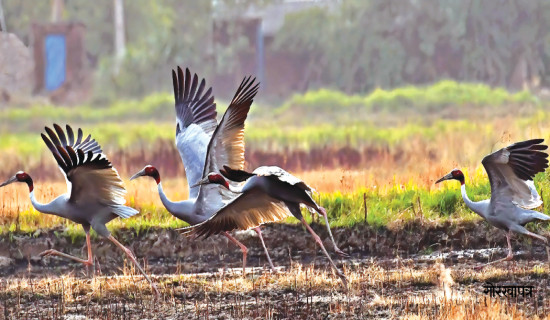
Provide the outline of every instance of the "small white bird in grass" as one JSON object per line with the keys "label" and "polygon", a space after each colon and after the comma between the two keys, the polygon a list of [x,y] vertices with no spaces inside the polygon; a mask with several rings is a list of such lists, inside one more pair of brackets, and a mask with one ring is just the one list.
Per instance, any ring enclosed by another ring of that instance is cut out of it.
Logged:
{"label": "small white bird in grass", "polygon": [[271,166],[259,167],[252,173],[241,170],[234,170],[225,165],[220,171],[229,180],[235,182],[245,182],[240,186],[234,187],[220,174],[212,172],[198,182],[198,185],[218,184],[239,195],[204,222],[184,229],[190,235],[197,237],[207,237],[211,235],[234,230],[245,230],[258,227],[262,224],[277,221],[288,217],[288,211],[301,222],[312,235],[325,254],[333,268],[347,288],[347,278],[337,267],[329,255],[319,237],[303,218],[300,208],[300,203],[305,205],[324,217],[328,231],[336,252],[341,256],[348,256],[336,246],[327,218],[326,210],[317,204],[311,197],[312,188],[302,181],[279,167]]}
{"label": "small white bird in grass", "polygon": [[445,180],[460,180],[462,197],[467,206],[494,226],[505,231],[508,245],[508,253],[507,257],[479,266],[477,268],[507,260],[511,260],[513,256],[511,241],[512,232],[523,234],[541,240],[545,243],[548,252],[548,241],[545,237],[529,231],[524,227],[527,223],[539,220],[545,221],[550,219],[546,214],[532,210],[543,204],[532,180],[537,173],[544,172],[548,165],[548,154],[544,152],[549,146],[541,144],[545,139],[533,139],[510,145],[486,156],[482,161],[489,178],[491,189],[491,199],[475,202],[470,200],[466,192],[464,175],[459,169],[454,169],[448,174],[436,181],[436,184]]}
{"label": "small white bird in grass", "polygon": [[132,252],[113,237],[105,225],[116,217],[127,218],[139,213],[135,209],[125,206],[125,197],[126,191],[120,177],[109,161],[102,152],[100,145],[89,135],[83,140],[83,132],[79,127],[76,138],[71,127],[67,124],[66,128],[67,134],[58,125],[54,124],[55,132],[46,126],[45,130],[48,136],[40,134],[66,177],[68,193],[61,195],[49,203],[45,204],[39,203],[34,196],[33,179],[26,173],[21,171],[0,185],[2,187],[15,182],[22,182],[27,184],[29,189],[31,202],[34,208],[41,213],[56,215],[82,225],[85,232],[88,252],[88,256],[86,260],[51,249],[41,252],[41,256],[58,255],[82,263],[88,266],[93,265],[93,258],[90,237],[90,228],[94,229],[98,234],[108,239],[123,251],[148,281],[153,289],[154,293],[158,296],[158,290],[151,280],[137,262]]}

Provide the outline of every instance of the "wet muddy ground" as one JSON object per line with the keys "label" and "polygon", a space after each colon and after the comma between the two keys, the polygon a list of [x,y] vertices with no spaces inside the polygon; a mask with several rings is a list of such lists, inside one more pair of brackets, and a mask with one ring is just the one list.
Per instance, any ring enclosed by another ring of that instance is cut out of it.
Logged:
{"label": "wet muddy ground", "polygon": [[[550,314],[550,271],[544,246],[521,237],[513,239],[515,260],[476,271],[473,267],[485,262],[506,256],[504,234],[482,223],[459,226],[445,225],[426,226],[419,223],[412,223],[397,231],[362,226],[334,230],[336,241],[351,257],[341,260],[334,254],[323,225],[314,226],[339,267],[343,268],[350,282],[349,290],[345,291],[338,278],[332,274],[324,257],[308,233],[299,226],[285,225],[271,225],[264,228],[266,244],[279,271],[276,275],[267,269],[262,247],[254,232],[240,232],[235,235],[249,248],[247,277],[242,276],[240,250],[220,235],[206,240],[189,240],[175,231],[155,230],[137,235],[129,230],[115,235],[133,250],[153,277],[161,292],[161,297],[155,300],[146,281],[132,270],[112,244],[99,238],[91,240],[96,258],[95,271],[57,257],[40,259],[38,252],[51,248],[85,257],[84,239],[73,242],[69,239],[55,236],[54,231],[33,237],[18,234],[0,241],[0,319],[36,318],[53,319],[158,319],[309,318],[313,319],[388,318],[416,316],[420,318],[473,318],[485,313],[496,319]],[[482,287],[489,281],[496,285],[531,285],[535,288],[531,297],[489,297]]]}

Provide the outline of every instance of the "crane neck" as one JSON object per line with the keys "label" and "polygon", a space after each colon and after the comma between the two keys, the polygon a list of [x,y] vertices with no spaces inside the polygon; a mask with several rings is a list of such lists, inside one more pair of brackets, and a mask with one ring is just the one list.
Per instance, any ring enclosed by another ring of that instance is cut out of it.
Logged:
{"label": "crane neck", "polygon": [[158,191],[161,201],[166,208],[167,210],[171,212],[171,208],[173,207],[174,203],[169,199],[168,198],[163,190],[162,183],[160,182],[158,182],[157,187]]}
{"label": "crane neck", "polygon": [[34,190],[33,189],[30,193],[30,199],[33,206],[36,210],[42,213],[52,214],[56,214],[52,211],[51,204],[53,203],[44,204],[37,201],[34,194]]}
{"label": "crane neck", "polygon": [[469,198],[466,191],[465,183],[461,181],[461,191],[462,197],[467,207],[479,215],[485,218],[485,210],[486,204],[482,202],[475,202],[469,199]]}
{"label": "crane neck", "polygon": [[231,192],[236,193],[243,193],[243,189],[244,185],[234,186],[232,184],[228,183],[228,188]]}
{"label": "crane neck", "polygon": [[177,218],[186,222],[190,224],[195,224],[202,221],[195,213],[194,208],[195,200],[187,200],[178,202],[174,202],[168,199],[163,189],[161,181],[157,185],[158,191],[161,201],[168,212]]}

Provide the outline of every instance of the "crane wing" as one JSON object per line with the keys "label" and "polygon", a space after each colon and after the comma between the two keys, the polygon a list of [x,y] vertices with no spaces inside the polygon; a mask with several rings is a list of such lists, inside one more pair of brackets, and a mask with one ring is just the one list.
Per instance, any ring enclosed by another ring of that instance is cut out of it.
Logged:
{"label": "crane wing", "polygon": [[542,151],[549,147],[541,144],[545,139],[534,139],[516,143],[501,149],[485,157],[482,162],[488,174],[491,187],[491,202],[496,201],[505,201],[510,198],[514,204],[527,209],[532,209],[540,206],[542,202],[532,180],[537,173],[542,172],[548,167],[548,154]]}
{"label": "crane wing", "polygon": [[264,223],[275,222],[290,216],[290,214],[286,206],[283,202],[270,197],[266,193],[259,191],[251,191],[239,195],[223,207],[207,220],[199,224],[184,229],[186,233],[195,237],[202,237],[206,238],[212,235],[234,230],[245,230],[256,227]]}
{"label": "crane wing", "polygon": [[[176,134],[175,143],[183,162],[189,187],[196,184],[201,179],[207,151],[207,147],[211,136],[215,129],[217,124],[216,117],[217,114],[211,87],[206,90],[206,83],[204,79],[199,82],[196,73],[192,77],[189,69],[186,69],[185,75],[179,66],[176,71],[172,70],[173,87],[175,100],[176,118]],[[197,198],[200,187],[190,188],[190,198]]]}
{"label": "crane wing", "polygon": [[295,185],[301,188],[305,191],[310,193],[316,191],[300,179],[294,176],[288,172],[281,168],[276,166],[262,166],[254,170],[253,173],[259,176],[272,176],[278,179],[291,185]]}
{"label": "crane wing", "polygon": [[222,119],[216,128],[211,138],[208,146],[205,165],[203,173],[203,178],[212,172],[219,172],[223,165],[228,165],[233,168],[244,169],[244,123],[254,98],[258,91],[259,87],[259,83],[255,83],[255,79],[249,76],[242,81]]}
{"label": "crane wing", "polygon": [[76,138],[74,132],[70,126],[66,125],[67,135],[58,124],[53,124],[54,130],[53,130],[48,127],[44,127],[47,135],[41,134],[42,138],[52,153],[58,164],[62,170],[64,163],[57,149],[57,146],[65,147],[69,146],[75,150],[79,149],[86,153],[91,150],[93,154],[101,154],[102,150],[99,144],[89,135],[84,139],[82,129],[78,128]]}
{"label": "crane wing", "polygon": [[81,129],[79,129],[77,138],[75,141],[71,127],[67,125],[67,137],[58,125],[53,125],[57,135],[50,129],[46,127],[46,131],[49,137],[43,134],[41,135],[44,141],[49,148],[62,171],[65,173],[67,181],[70,183],[69,188],[70,195],[69,202],[80,203],[91,203],[98,202],[106,205],[115,206],[124,204],[126,191],[120,177],[109,161],[101,151],[99,144],[89,136],[83,142]]}

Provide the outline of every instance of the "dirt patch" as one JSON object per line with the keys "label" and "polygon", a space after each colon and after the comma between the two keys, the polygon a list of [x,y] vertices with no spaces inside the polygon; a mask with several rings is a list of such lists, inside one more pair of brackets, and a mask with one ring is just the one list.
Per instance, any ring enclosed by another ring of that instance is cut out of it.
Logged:
{"label": "dirt patch", "polygon": [[[450,224],[428,225],[420,221],[407,224],[398,230],[359,225],[349,228],[334,228],[333,233],[340,248],[351,256],[350,261],[372,257],[383,258],[418,258],[423,256],[427,259],[437,257],[444,262],[455,263],[470,259],[482,261],[504,257],[506,252],[497,250],[484,254],[469,255],[455,252],[468,249],[504,248],[506,243],[504,233],[483,223]],[[190,240],[175,230],[153,229],[139,234],[132,230],[121,230],[114,235],[123,243],[129,246],[143,264],[147,265],[152,274],[214,272],[222,268],[236,268],[242,266],[242,255],[239,249],[222,236],[214,236],[205,240]],[[0,270],[0,276],[34,276],[62,274],[69,271],[86,272],[81,265],[56,257],[39,258],[39,252],[52,248],[81,257],[86,257],[85,239],[70,240],[60,229],[41,233],[36,237],[28,235],[10,235],[0,238],[0,254],[3,266]],[[266,243],[276,266],[289,266],[295,263],[324,265],[326,260],[310,235],[300,225],[271,224],[262,228]],[[92,246],[96,261],[96,270],[104,274],[118,274],[124,262],[123,254],[106,239],[92,239]],[[236,237],[248,247],[248,267],[263,267],[267,265],[263,250],[255,231],[235,232]],[[543,244],[518,236],[513,242],[514,250],[521,252],[517,258],[546,260],[546,253]],[[314,224],[313,228],[321,236],[328,251],[337,259],[324,225]],[[337,260],[342,264],[346,260]]]}

